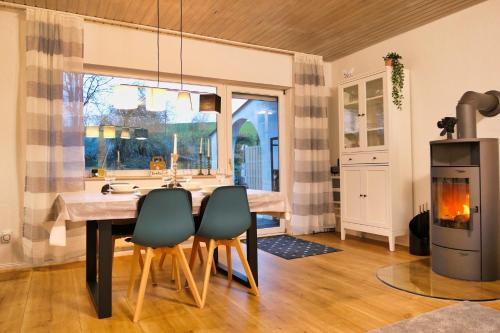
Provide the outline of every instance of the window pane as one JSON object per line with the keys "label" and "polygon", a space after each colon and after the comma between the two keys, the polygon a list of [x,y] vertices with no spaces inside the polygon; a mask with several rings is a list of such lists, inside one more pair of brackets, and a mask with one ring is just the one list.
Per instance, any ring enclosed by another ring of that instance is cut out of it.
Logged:
{"label": "window pane", "polygon": [[[278,99],[274,97],[249,95],[233,93],[232,98],[232,133],[233,167],[234,183],[252,189],[271,191],[279,191],[279,134]],[[280,224],[279,220],[270,216],[257,215],[257,225],[258,229],[265,228],[278,227]]]}
{"label": "window pane", "polygon": [[[151,159],[156,156],[162,157],[170,168],[170,155],[173,150],[173,135],[178,134],[178,169],[197,169],[199,165],[199,157],[200,141],[203,140],[204,168],[207,167],[206,153],[208,140],[211,144],[212,169],[217,169],[217,113],[199,112],[199,93],[216,93],[216,87],[184,84],[183,89],[191,92],[191,97],[193,112],[176,111],[177,91],[166,91],[164,98],[159,100],[161,108],[165,110],[161,112],[147,111],[146,106],[146,99],[150,97],[145,88],[137,88],[136,85],[154,87],[158,86],[155,81],[87,74],[84,78],[84,123],[86,127],[85,150],[86,168],[95,168],[103,166],[107,169],[149,169]],[[180,89],[180,84],[173,82],[160,82],[159,87],[174,89]],[[135,106],[127,107],[127,105],[135,102]]]}

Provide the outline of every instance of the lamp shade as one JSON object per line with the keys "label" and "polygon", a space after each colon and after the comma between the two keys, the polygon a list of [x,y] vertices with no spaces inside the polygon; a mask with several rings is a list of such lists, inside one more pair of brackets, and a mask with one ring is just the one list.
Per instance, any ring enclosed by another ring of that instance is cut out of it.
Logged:
{"label": "lamp shade", "polygon": [[138,128],[134,130],[135,139],[140,140],[144,140],[148,139],[148,130],[144,128]]}
{"label": "lamp shade", "polygon": [[163,88],[147,87],[145,89],[146,97],[146,101],[145,105],[147,111],[158,112],[163,112],[166,110],[167,98],[168,100],[167,90]]}
{"label": "lamp shade", "polygon": [[123,127],[121,131],[120,139],[121,138],[122,139],[126,139],[126,140],[131,138],[130,133],[130,129],[127,127]]}
{"label": "lamp shade", "polygon": [[202,112],[216,112],[221,113],[221,97],[216,94],[202,94],[200,96],[199,111]]}
{"label": "lamp shade", "polygon": [[115,126],[104,126],[103,129],[103,137],[106,139],[111,139],[116,138],[116,130]]}
{"label": "lamp shade", "polygon": [[135,109],[139,106],[139,101],[138,88],[134,86],[124,85],[117,85],[113,87],[112,104],[117,109]]}
{"label": "lamp shade", "polygon": [[99,126],[87,126],[85,129],[85,136],[88,138],[98,138],[99,136],[99,130],[100,132]]}
{"label": "lamp shade", "polygon": [[176,105],[176,110],[180,112],[192,112],[192,108],[191,97],[190,93],[187,91],[179,91],[177,98]]}

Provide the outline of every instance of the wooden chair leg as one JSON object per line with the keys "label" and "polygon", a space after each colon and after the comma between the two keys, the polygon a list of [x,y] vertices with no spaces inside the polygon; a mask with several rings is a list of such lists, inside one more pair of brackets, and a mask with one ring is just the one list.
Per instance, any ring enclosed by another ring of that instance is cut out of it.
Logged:
{"label": "wooden chair leg", "polygon": [[259,292],[252,273],[247,260],[245,256],[244,255],[242,247],[239,238],[233,239],[233,243],[236,248],[242,264],[245,270],[248,279],[251,286],[251,291],[254,295],[259,296]]}
{"label": "wooden chair leg", "polygon": [[177,253],[173,254],[172,253],[172,258],[173,264],[175,263],[175,266],[173,265],[173,270],[175,268],[175,282],[177,291],[181,291],[182,290],[180,274],[179,263],[179,259]]}
{"label": "wooden chair leg", "polygon": [[199,242],[198,245],[198,256],[200,260],[201,265],[203,265],[204,261],[202,249],[199,245]]}
{"label": "wooden chair leg", "polygon": [[227,268],[227,270],[228,274],[227,277],[229,282],[233,281],[232,280],[232,260],[231,251],[231,247],[228,243],[226,246]]}
{"label": "wooden chair leg", "polygon": [[[213,259],[213,253],[211,254],[212,258],[211,263],[211,267],[213,275],[216,275],[217,273],[216,264],[215,266],[215,261]],[[209,244],[208,240],[206,243],[207,251],[207,256],[209,255],[208,252]],[[217,243],[214,248],[214,252],[217,245]]]}
{"label": "wooden chair leg", "polygon": [[163,266],[166,255],[166,252],[163,252],[160,258],[159,263],[158,265],[159,269],[163,269]]}
{"label": "wooden chair leg", "polygon": [[210,240],[208,243],[208,254],[205,272],[204,277],[203,292],[202,290],[201,307],[199,308],[203,308],[206,300],[207,293],[211,270],[213,259],[213,254],[216,246],[216,242],[214,240]]}
{"label": "wooden chair leg", "polygon": [[155,269],[153,264],[151,264],[150,267],[150,272],[152,283],[155,287],[157,285],[157,281],[156,276]]}
{"label": "wooden chair leg", "polygon": [[148,247],[146,250],[146,256],[144,264],[144,268],[142,272],[139,290],[138,294],[138,298],[134,315],[133,322],[137,322],[139,319],[143,304],[145,293],[148,277],[150,270],[151,262],[154,255],[153,249]]}
{"label": "wooden chair leg", "polygon": [[129,299],[132,295],[133,289],[135,283],[137,272],[137,268],[138,261],[141,255],[140,251],[140,247],[138,245],[134,245],[133,256],[132,258],[131,271],[128,288],[128,295]]}
{"label": "wooden chair leg", "polygon": [[203,307],[203,303],[202,302],[197,288],[190,269],[189,268],[188,263],[183,251],[182,247],[178,244],[175,248],[176,252],[176,256],[178,260],[179,265],[183,271],[184,274],[187,280],[189,287],[194,299],[197,306],[201,308]]}
{"label": "wooden chair leg", "polygon": [[178,270],[177,266],[177,262],[173,253],[172,256],[172,260],[171,264],[172,268],[171,275],[171,281],[174,281],[176,277],[176,271]]}
{"label": "wooden chair leg", "polygon": [[196,256],[199,255],[200,256],[200,260],[204,260],[202,258],[201,252],[201,248],[200,246],[198,237],[195,236],[193,242],[192,248],[189,261],[189,266],[190,270],[193,270],[195,259],[196,261]]}

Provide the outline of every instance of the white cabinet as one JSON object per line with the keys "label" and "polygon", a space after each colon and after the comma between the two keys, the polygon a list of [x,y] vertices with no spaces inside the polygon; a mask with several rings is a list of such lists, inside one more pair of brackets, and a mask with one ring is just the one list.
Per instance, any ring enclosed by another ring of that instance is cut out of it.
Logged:
{"label": "white cabinet", "polygon": [[405,86],[403,90],[403,106],[400,111],[392,102],[390,74],[392,69],[388,67],[385,70],[351,79],[339,85],[340,140],[341,150],[341,238],[345,239],[346,230],[351,230],[381,235],[389,237],[389,247],[393,252],[396,236],[404,235],[407,231],[409,222],[413,214],[410,111],[409,106],[409,72],[405,70]]}

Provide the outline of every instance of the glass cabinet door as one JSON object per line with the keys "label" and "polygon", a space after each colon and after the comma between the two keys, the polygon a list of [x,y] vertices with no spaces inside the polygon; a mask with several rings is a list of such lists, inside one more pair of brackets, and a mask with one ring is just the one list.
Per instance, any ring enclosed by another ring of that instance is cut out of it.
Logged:
{"label": "glass cabinet door", "polygon": [[366,133],[367,147],[382,146],[385,144],[384,133],[384,113],[383,82],[383,78],[378,78],[365,82],[366,96]]}
{"label": "glass cabinet door", "polygon": [[359,114],[359,85],[352,85],[354,86],[344,87],[343,90],[343,123],[344,147],[348,149],[349,148],[355,148],[360,147]]}

